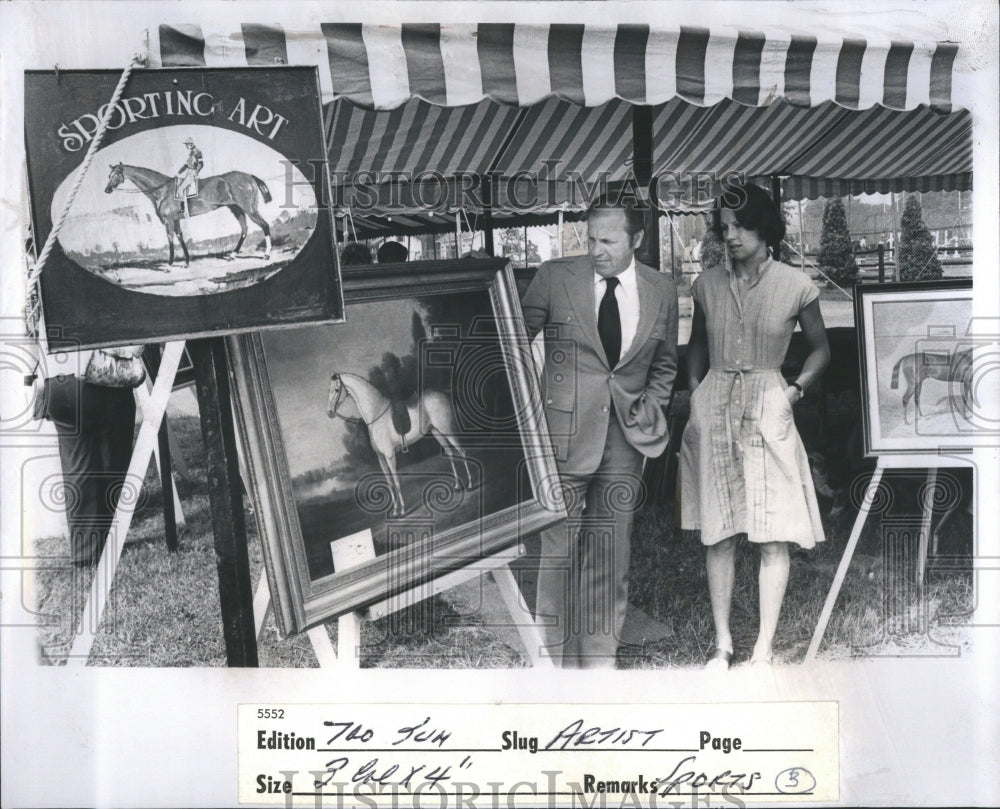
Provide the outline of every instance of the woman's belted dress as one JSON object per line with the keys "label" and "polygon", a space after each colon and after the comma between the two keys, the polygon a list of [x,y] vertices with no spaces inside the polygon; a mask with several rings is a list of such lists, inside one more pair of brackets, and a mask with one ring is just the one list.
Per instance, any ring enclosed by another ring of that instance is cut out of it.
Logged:
{"label": "woman's belted dress", "polygon": [[797,432],[780,367],[786,355],[799,312],[820,295],[811,279],[800,270],[768,258],[742,297],[735,274],[721,267],[706,270],[693,282],[692,293],[706,318],[710,369],[691,397],[689,420],[682,438],[680,461],[681,527],[701,530],[702,544],[711,545],[735,534],[746,533],[750,542],[792,541],[806,549],[825,539],[805,449]]}

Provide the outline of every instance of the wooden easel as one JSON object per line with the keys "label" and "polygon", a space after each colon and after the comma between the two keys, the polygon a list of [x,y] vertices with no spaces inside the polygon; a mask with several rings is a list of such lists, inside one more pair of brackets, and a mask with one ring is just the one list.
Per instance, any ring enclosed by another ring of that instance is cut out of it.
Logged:
{"label": "wooden easel", "polygon": [[[209,469],[209,490],[220,593],[220,600],[228,666],[257,666],[257,648],[253,625],[252,591],[235,430],[232,414],[224,339],[216,336],[187,343],[194,364],[200,416]],[[68,660],[67,665],[86,665],[122,552],[138,498],[130,498],[118,505],[104,550],[98,563],[83,615],[93,615],[92,627],[79,627]],[[126,476],[140,486],[151,459],[159,448],[163,418],[185,345],[184,340],[166,343],[156,379],[148,395],[138,394],[143,419]]]}
{"label": "wooden easel", "polygon": [[918,543],[916,574],[916,584],[922,588],[925,578],[933,513],[933,491],[939,468],[964,466],[971,463],[971,455],[968,460],[952,456],[935,455],[931,456],[879,456],[875,470],[868,484],[857,516],[803,662],[814,660],[822,641],[861,534],[886,469],[927,468],[927,483],[923,500],[921,526]]}
{"label": "wooden easel", "polygon": [[[105,546],[97,565],[83,614],[93,616],[92,627],[85,627],[83,616],[67,661],[68,666],[86,665],[104,610],[138,500],[136,496],[119,500]],[[147,393],[144,387],[137,388],[137,400],[142,412],[142,422],[125,479],[134,482],[137,495],[150,461],[158,447],[160,429],[184,346],[183,340],[166,343],[157,376],[151,391]],[[167,481],[163,481],[164,498],[167,499]]]}
{"label": "wooden easel", "polygon": [[[321,668],[360,669],[361,627],[362,621],[383,618],[482,575],[491,575],[497,586],[532,665],[541,668],[553,668],[552,660],[545,650],[542,635],[522,596],[509,564],[526,554],[524,546],[519,544],[372,605],[363,610],[342,615],[338,619],[337,649],[334,648],[324,624],[306,630]],[[266,576],[261,575],[254,599],[255,633],[259,640],[271,608],[271,600]]]}
{"label": "wooden easel", "polygon": [[[158,440],[154,450],[154,457],[160,478],[163,496],[164,537],[168,550],[172,552],[179,550],[178,526],[184,526],[184,516],[172,469],[172,458],[182,458],[171,445],[167,416],[164,412],[158,432]],[[154,380],[158,376],[162,351],[159,345],[148,345],[143,358]],[[148,408],[149,396],[147,385],[152,385],[148,377],[145,383],[134,390],[137,403],[143,411]]]}

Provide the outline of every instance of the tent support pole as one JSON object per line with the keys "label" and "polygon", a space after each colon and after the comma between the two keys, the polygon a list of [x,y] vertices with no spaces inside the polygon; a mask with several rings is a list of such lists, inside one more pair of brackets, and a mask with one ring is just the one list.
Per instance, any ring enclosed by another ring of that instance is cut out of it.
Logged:
{"label": "tent support pole", "polygon": [[456,210],[455,217],[455,257],[458,258],[461,256],[461,225],[460,212]]}
{"label": "tent support pole", "polygon": [[491,257],[495,256],[492,210],[493,206],[493,176],[488,174],[483,179],[484,195],[483,218],[484,246],[485,251]]}
{"label": "tent support pole", "polygon": [[560,208],[557,213],[557,232],[558,236],[557,243],[557,257],[563,257],[563,227],[564,223],[563,218],[563,212]]}
{"label": "tent support pole", "polygon": [[[781,191],[781,184],[779,175],[771,175],[771,195],[774,203],[780,213],[782,204]],[[782,246],[779,242],[775,247],[775,260],[782,261]]]}
{"label": "tent support pole", "polygon": [[636,182],[647,190],[651,186],[653,155],[653,134],[652,130],[653,116],[653,108],[648,105],[632,105],[633,162],[633,171]]}
{"label": "tent support pole", "polygon": [[896,260],[897,251],[899,247],[900,235],[897,229],[897,223],[896,200],[894,191],[890,193],[890,205],[892,213],[892,222],[893,244],[890,250],[890,258],[893,262],[893,281],[899,281],[898,263]]}
{"label": "tent support pole", "polygon": [[[653,107],[649,105],[632,105],[633,173],[640,192],[642,188],[648,192],[653,186],[652,168],[653,164]],[[643,243],[639,249],[637,258],[647,265],[660,271],[659,218],[659,211],[652,207],[649,193],[643,196],[650,205],[645,219],[646,231]]]}
{"label": "tent support pole", "polygon": [[[645,240],[648,244],[645,253],[646,263],[658,271],[661,271],[660,242],[660,211],[656,208],[650,207],[646,216],[646,235]],[[671,262],[671,275],[673,275],[673,265]],[[673,230],[671,227],[671,238],[673,238]]]}
{"label": "tent support pole", "polygon": [[805,253],[804,230],[803,212],[801,199],[797,200],[799,227],[799,243],[800,261],[802,270],[805,271]]}
{"label": "tent support pole", "polygon": [[675,266],[675,229],[672,220],[672,212],[668,210],[667,214],[669,223],[670,237],[670,275],[676,279]]}

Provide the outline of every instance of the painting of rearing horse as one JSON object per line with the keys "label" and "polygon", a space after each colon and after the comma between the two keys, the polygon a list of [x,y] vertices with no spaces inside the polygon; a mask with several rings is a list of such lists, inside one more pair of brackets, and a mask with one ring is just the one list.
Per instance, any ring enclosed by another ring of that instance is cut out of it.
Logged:
{"label": "painting of rearing horse", "polygon": [[920,405],[920,395],[923,382],[927,379],[933,379],[961,385],[961,393],[963,414],[966,418],[970,415],[973,402],[972,384],[973,370],[972,348],[957,352],[918,352],[905,355],[897,361],[892,371],[891,382],[891,389],[898,389],[900,374],[906,382],[906,388],[902,395],[903,413],[904,423],[909,423],[907,415],[907,405],[912,397],[914,401],[915,420],[924,414]]}
{"label": "painting of rearing horse", "polygon": [[[227,257],[231,259],[240,250],[247,236],[247,217],[263,231],[265,239],[265,259],[269,259],[271,251],[271,233],[269,224],[258,211],[262,199],[264,203],[271,202],[271,194],[264,181],[252,174],[240,171],[230,171],[222,174],[200,178],[198,182],[198,193],[187,200],[189,216],[198,216],[224,207],[230,210],[240,226],[239,240]],[[111,194],[126,180],[130,181],[149,199],[166,231],[169,250],[169,265],[174,261],[174,235],[184,254],[185,265],[190,265],[190,255],[181,230],[181,220],[185,218],[184,201],[175,194],[176,178],[151,169],[119,163],[111,166],[105,192]]]}
{"label": "painting of rearing horse", "polygon": [[[450,397],[438,391],[429,390],[418,393],[415,402],[407,405],[410,426],[404,436],[395,426],[392,411],[393,402],[370,382],[359,375],[347,373],[332,373],[327,408],[328,417],[357,422],[358,418],[345,415],[339,410],[348,398],[353,400],[360,414],[360,420],[366,425],[371,444],[375,451],[381,470],[387,479],[392,497],[392,516],[401,517],[407,512],[397,471],[396,453],[429,433],[438,441],[449,461],[456,491],[466,487],[471,490],[474,486],[466,453],[456,439],[455,419]],[[465,485],[459,476],[459,464],[464,468]]]}

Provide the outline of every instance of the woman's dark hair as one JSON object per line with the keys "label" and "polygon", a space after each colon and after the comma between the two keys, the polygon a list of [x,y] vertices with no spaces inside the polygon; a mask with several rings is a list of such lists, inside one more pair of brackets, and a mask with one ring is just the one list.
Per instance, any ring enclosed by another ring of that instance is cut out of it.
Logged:
{"label": "woman's dark hair", "polygon": [[785,225],[779,208],[774,202],[769,194],[757,185],[750,183],[744,184],[737,183],[727,185],[724,193],[717,198],[712,214],[712,228],[717,236],[722,240],[721,223],[721,211],[725,209],[732,210],[740,227],[757,232],[771,250],[772,255],[777,256],[786,231]]}

